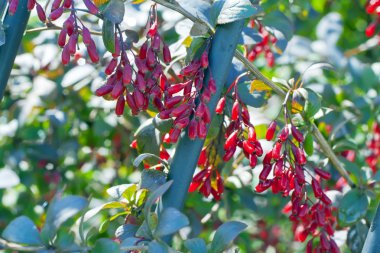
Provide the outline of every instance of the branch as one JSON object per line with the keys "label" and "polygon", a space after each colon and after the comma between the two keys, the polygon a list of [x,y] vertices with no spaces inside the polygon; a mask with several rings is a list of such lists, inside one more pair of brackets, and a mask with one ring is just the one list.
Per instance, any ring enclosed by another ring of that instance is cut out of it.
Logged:
{"label": "branch", "polygon": [[348,50],[344,53],[345,57],[347,57],[348,58],[353,56],[371,49],[378,46],[380,42],[380,36],[378,35],[374,37],[367,40],[367,41],[355,48]]}
{"label": "branch", "polygon": [[[38,32],[50,30],[61,30],[64,28],[51,23],[47,23],[46,26],[42,27],[35,28],[26,30],[25,32],[28,33]],[[93,35],[102,36],[102,32],[91,31],[89,32]],[[81,31],[78,32],[81,33]]]}
{"label": "branch", "polygon": [[[331,148],[319,130],[313,122],[313,135],[320,147],[323,152],[330,160],[337,170],[341,175],[348,183],[351,187],[355,185],[344,168]],[[282,90],[278,85],[267,78],[250,62],[237,50],[235,50],[235,57],[241,61],[249,71],[256,76],[256,78],[264,82],[268,86],[273,89],[273,91],[283,98],[286,96],[286,91]],[[152,0],[155,2],[164,6],[180,13],[193,22],[204,23],[203,21],[186,11],[181,7],[168,1],[162,0]],[[209,32],[213,35],[215,33],[211,28]],[[364,50],[364,46],[359,46],[360,50]],[[371,40],[371,45],[373,43]]]}

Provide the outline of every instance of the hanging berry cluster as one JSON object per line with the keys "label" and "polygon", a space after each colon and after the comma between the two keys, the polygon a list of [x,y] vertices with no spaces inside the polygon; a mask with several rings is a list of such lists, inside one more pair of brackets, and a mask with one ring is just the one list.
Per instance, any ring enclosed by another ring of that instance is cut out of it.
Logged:
{"label": "hanging berry cluster", "polygon": [[208,58],[209,48],[209,42],[199,59],[192,60],[189,65],[185,66],[181,71],[181,77],[183,77],[184,81],[180,83],[176,83],[169,85],[166,81],[162,87],[164,91],[164,104],[163,109],[158,116],[162,119],[174,119],[173,127],[165,138],[167,142],[176,143],[182,130],[188,126],[188,135],[191,140],[197,138],[204,139],[207,134],[207,126],[211,121],[211,114],[207,105],[210,101],[211,97],[216,91],[216,85],[211,73],[207,84],[205,87],[204,84],[205,72],[209,64]]}
{"label": "hanging berry cluster", "polygon": [[[380,0],[370,0],[367,2],[366,11],[367,13],[371,15],[376,15],[375,20],[367,26],[366,30],[365,31],[366,36],[371,37],[375,35],[376,33],[377,26],[379,25],[380,21]],[[380,32],[376,35],[380,36]]]}
{"label": "hanging berry cluster", "polygon": [[277,38],[270,34],[261,23],[254,20],[251,20],[249,24],[252,28],[256,26],[258,27],[258,30],[262,37],[262,41],[254,45],[252,48],[248,49],[248,54],[247,56],[248,60],[253,61],[260,55],[263,54],[266,60],[269,67],[273,67],[275,63],[275,57],[273,52],[272,51],[272,46],[277,42]]}
{"label": "hanging berry cluster", "polygon": [[[236,151],[238,146],[242,149],[245,156],[249,161],[251,167],[253,168],[257,166],[258,157],[261,157],[263,154],[263,150],[261,145],[259,141],[257,140],[254,126],[250,123],[250,117],[247,106],[241,101],[238,93],[237,88],[239,81],[244,74],[236,78],[236,80],[232,83],[227,91],[226,95],[230,93],[231,90],[234,89],[232,93],[233,103],[230,115],[230,122],[226,129],[225,134],[226,140],[224,146],[225,154],[222,159],[226,162],[232,158]],[[216,114],[222,114],[225,109],[226,100],[226,96],[223,96],[219,101],[216,108]]]}
{"label": "hanging berry cluster", "polygon": [[[124,40],[123,35],[118,26],[116,26],[115,41],[115,51],[112,55],[112,59],[108,64],[104,72],[108,76],[105,84],[95,91],[98,96],[107,96],[117,100],[115,112],[120,117],[124,112],[126,102],[133,115],[137,115],[140,111],[147,111],[151,99],[153,104],[161,112],[164,107],[162,103],[162,99],[163,93],[166,89],[167,81],[160,59],[161,55],[165,63],[170,63],[171,59],[170,52],[167,45],[163,42],[158,30],[157,8],[154,4],[150,10],[150,14],[147,26],[148,28],[146,36],[146,40],[139,50],[138,54],[134,53],[131,47],[128,47]],[[127,51],[132,55],[135,66],[132,65],[128,56]]]}
{"label": "hanging berry cluster", "polygon": [[379,123],[375,122],[372,128],[373,136],[372,138],[367,145],[368,149],[370,150],[370,154],[366,159],[367,164],[369,165],[373,172],[374,174],[378,170],[380,163],[380,127]]}
{"label": "hanging berry cluster", "polygon": [[[80,36],[82,36],[83,42],[86,46],[89,57],[93,63],[97,63],[99,59],[95,44],[92,38],[89,30],[77,16],[75,6],[75,0],[53,0],[51,5],[50,14],[47,16],[42,6],[35,0],[28,0],[27,5],[28,10],[30,11],[36,8],[37,14],[41,22],[48,24],[60,18],[64,12],[69,11],[70,13],[69,17],[63,22],[63,26],[58,37],[58,45],[63,48],[62,53],[61,60],[64,65],[68,64],[70,61],[70,56],[74,56],[76,54],[78,47],[78,41]],[[98,14],[98,9],[94,3],[90,0],[83,0],[89,12],[94,15]],[[13,14],[16,12],[18,4],[18,0],[9,0],[10,3],[9,8],[9,13]]]}
{"label": "hanging berry cluster", "polygon": [[[220,157],[218,155],[218,151],[219,143],[213,141],[208,145],[202,148],[198,162],[198,167],[201,169],[193,178],[189,188],[189,192],[193,192],[197,190],[205,197],[209,197],[211,194],[215,200],[219,201],[224,191],[224,185],[223,180],[219,172]],[[219,137],[216,139],[220,139]]]}
{"label": "hanging berry cluster", "polygon": [[[256,192],[262,192],[271,187],[272,193],[282,193],[283,196],[291,196],[291,202],[284,208],[284,212],[291,214],[289,218],[293,223],[293,228],[295,235],[295,239],[302,242],[306,240],[309,234],[312,236],[307,245],[307,252],[313,252],[313,242],[314,238],[319,237],[319,243],[314,252],[339,252],[339,249],[332,237],[334,233],[334,228],[336,220],[332,213],[332,202],[322,190],[321,181],[330,179],[330,173],[316,167],[313,174],[306,169],[307,158],[303,149],[304,135],[290,122],[290,116],[287,112],[286,105],[284,105],[284,111],[286,124],[280,131],[274,144],[272,149],[265,156],[263,162],[263,168],[259,176],[260,181],[256,188]],[[276,131],[277,125],[274,120],[269,126],[266,135],[268,141],[272,140]],[[314,194],[314,198],[307,196],[307,185],[310,185]],[[305,173],[310,174],[311,180],[306,179]],[[273,176],[270,176],[271,172]]]}

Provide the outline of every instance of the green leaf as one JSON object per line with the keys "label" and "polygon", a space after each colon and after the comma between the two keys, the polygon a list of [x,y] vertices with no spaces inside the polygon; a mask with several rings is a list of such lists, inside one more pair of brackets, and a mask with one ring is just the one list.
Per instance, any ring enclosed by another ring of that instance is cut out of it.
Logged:
{"label": "green leaf", "polygon": [[212,16],[217,16],[217,24],[224,24],[233,22],[239,20],[248,18],[261,12],[261,10],[258,6],[254,6],[249,0],[219,0],[215,1],[211,9]]}
{"label": "green leaf", "polygon": [[129,187],[122,193],[122,197],[126,199],[127,200],[129,201],[127,202],[132,202],[138,188],[136,184],[134,184]]}
{"label": "green leaf", "polygon": [[134,160],[133,165],[134,167],[138,167],[143,161],[149,159],[147,158],[151,158],[148,160],[152,161],[151,157],[152,158],[153,158],[159,161],[165,165],[167,165],[167,162],[163,160],[158,156],[154,154],[146,153],[144,153],[140,155]]}
{"label": "green leaf", "polygon": [[156,170],[151,169],[147,169],[142,172],[140,186],[143,189],[147,189],[150,191],[154,191],[157,189],[166,182],[167,175],[164,172]]}
{"label": "green leaf", "polygon": [[307,119],[311,119],[321,108],[321,98],[319,94],[308,88],[299,88],[294,92],[300,94],[305,100],[304,110],[305,114],[305,116]]}
{"label": "green leaf", "polygon": [[153,192],[150,194],[146,202],[144,207],[144,211],[146,216],[147,217],[153,205],[157,200],[159,198],[169,189],[173,182],[172,180],[167,182],[166,183],[159,187]]}
{"label": "green leaf", "polygon": [[323,13],[323,11],[324,11],[327,0],[311,0],[311,4],[314,10],[319,11],[317,12]]}
{"label": "green leaf", "polygon": [[292,38],[293,34],[293,25],[289,18],[279,11],[272,11],[264,16],[263,23],[271,32],[278,31],[283,34],[288,41]]}
{"label": "green leaf", "polygon": [[207,249],[206,244],[204,240],[200,238],[193,238],[195,239],[190,239],[185,241],[184,243],[186,248],[191,252],[189,253],[207,253]]}
{"label": "green leaf", "polygon": [[75,243],[75,236],[74,232],[70,231],[60,230],[59,231],[57,234],[57,238],[54,243],[54,245],[60,249],[72,249],[73,247],[77,248],[78,247]]}
{"label": "green leaf", "polygon": [[346,150],[358,150],[358,148],[357,144],[354,140],[348,139],[344,139],[335,143],[332,148],[334,152],[338,153]]}
{"label": "green leaf", "polygon": [[115,51],[115,25],[110,20],[106,19],[104,19],[102,29],[102,37],[105,47],[109,52],[114,53]]}
{"label": "green leaf", "polygon": [[118,253],[120,252],[120,248],[118,243],[115,242],[110,239],[106,238],[102,238],[97,240],[94,247],[91,252],[94,253]]}
{"label": "green leaf", "polygon": [[136,245],[141,239],[139,238],[133,237],[129,237],[125,239],[124,239],[121,244],[121,248],[127,248],[132,246],[132,247]]}
{"label": "green leaf", "polygon": [[20,180],[17,174],[12,170],[8,168],[5,168],[0,170],[0,189],[3,189],[12,187],[18,185],[20,182]]}
{"label": "green leaf", "polygon": [[160,243],[156,241],[151,241],[153,242],[149,243],[148,249],[148,253],[169,253],[169,250],[167,246],[162,243]]}
{"label": "green leaf", "polygon": [[365,216],[369,205],[369,201],[367,195],[362,191],[358,189],[352,189],[344,195],[339,205],[338,220],[339,224],[343,226],[348,226],[353,224]]}
{"label": "green leaf", "polygon": [[[263,106],[263,105],[267,103],[267,99],[265,99],[266,91],[269,91],[267,90],[259,90],[257,89],[253,91],[249,89],[252,87],[250,80],[246,82],[240,82],[237,87],[238,91],[239,97],[245,104],[251,106],[255,108],[259,108]],[[267,87],[268,89],[268,86],[264,86]]]}
{"label": "green leaf", "polygon": [[51,203],[48,209],[46,217],[46,221],[42,231],[43,234],[50,238],[54,237],[55,233],[60,226],[69,219],[76,215],[88,205],[88,202],[84,197],[70,195],[62,198],[56,196]]}
{"label": "green leaf", "polygon": [[167,133],[172,129],[174,120],[172,118],[166,119],[164,120],[159,118],[157,114],[153,119],[153,125],[162,133]]}
{"label": "green leaf", "polygon": [[99,233],[105,233],[107,230],[109,226],[110,221],[111,220],[107,219],[103,221],[99,227]]}
{"label": "green leaf", "polygon": [[[141,154],[147,153],[152,154],[159,156],[160,150],[161,139],[159,130],[157,130],[153,124],[153,119],[149,119],[142,125],[138,128],[135,134],[135,137],[137,141],[137,151]],[[148,163],[154,164],[157,162],[157,158],[153,157],[148,157],[147,160]]]}
{"label": "green leaf", "polygon": [[218,228],[211,244],[210,252],[213,253],[222,253],[229,245],[242,231],[246,229],[247,225],[241,222],[235,221],[231,221],[225,223]]}
{"label": "green leaf", "polygon": [[362,252],[362,250],[368,231],[368,227],[361,222],[358,222],[358,223],[351,227],[348,232],[347,236],[347,240],[346,242],[352,253],[358,253]]}
{"label": "green leaf", "polygon": [[105,9],[103,13],[103,14],[105,18],[106,19],[110,21],[114,24],[119,24],[123,21],[125,10],[124,2],[121,0],[111,0]]}
{"label": "green leaf", "polygon": [[108,189],[107,190],[107,194],[111,196],[111,197],[115,199],[119,199],[123,197],[123,193],[128,189],[134,185],[137,185],[135,184],[124,184],[120,185],[114,186]]}
{"label": "green leaf", "polygon": [[20,216],[15,219],[9,223],[9,224],[5,229],[2,234],[2,236],[5,240],[16,243],[30,245],[42,245],[37,227],[35,225],[32,220],[25,216]]}
{"label": "green leaf", "polygon": [[125,224],[118,227],[115,232],[115,236],[120,240],[122,241],[128,238],[135,236],[136,233],[138,228],[136,225],[130,224]]}
{"label": "green leaf", "polygon": [[312,134],[308,133],[305,138],[304,145],[304,149],[307,155],[309,156],[313,155],[314,149],[313,141],[313,137]]}
{"label": "green leaf", "polygon": [[169,208],[164,209],[162,213],[160,214],[160,218],[157,227],[155,231],[155,235],[159,237],[161,237],[175,233],[182,228],[188,225],[189,225],[189,221],[187,217],[182,213],[176,209],[174,208],[169,207]]}

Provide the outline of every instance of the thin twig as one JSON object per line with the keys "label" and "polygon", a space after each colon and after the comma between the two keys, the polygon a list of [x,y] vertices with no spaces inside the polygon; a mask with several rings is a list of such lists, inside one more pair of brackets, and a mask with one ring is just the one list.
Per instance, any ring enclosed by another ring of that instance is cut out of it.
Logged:
{"label": "thin twig", "polygon": [[376,36],[372,38],[367,40],[367,41],[355,48],[348,50],[344,52],[345,57],[351,57],[358,54],[366,51],[378,46],[380,42],[380,36]]}
{"label": "thin twig", "polygon": [[[38,32],[50,30],[61,30],[64,28],[50,23],[44,27],[40,27],[26,30],[25,32],[28,33]],[[102,32],[91,31],[89,32],[93,35],[102,36]],[[79,31],[80,33],[82,32],[80,31]]]}

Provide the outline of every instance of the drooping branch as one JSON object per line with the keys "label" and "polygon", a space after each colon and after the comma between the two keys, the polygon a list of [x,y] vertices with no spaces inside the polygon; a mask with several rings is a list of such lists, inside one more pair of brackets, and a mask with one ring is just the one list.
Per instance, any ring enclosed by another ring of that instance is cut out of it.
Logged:
{"label": "drooping branch", "polygon": [[[341,175],[348,183],[351,187],[355,185],[351,179],[348,173],[342,165],[330,146],[325,139],[322,134],[314,123],[312,123],[313,131],[313,136],[323,152],[329,159],[334,166]],[[249,70],[255,77],[263,82],[268,86],[278,95],[284,98],[286,94],[286,91],[280,88],[278,85],[267,78],[250,62],[237,50],[235,52],[235,57],[244,64],[247,70]],[[179,12],[187,18],[195,22],[204,23],[203,21],[186,11],[177,11],[182,8],[175,4],[169,3],[168,1],[160,0],[153,0],[156,2],[163,5],[168,8],[172,9]],[[215,32],[211,29],[208,31],[212,34]]]}

